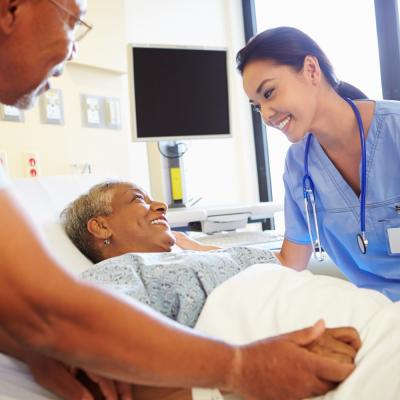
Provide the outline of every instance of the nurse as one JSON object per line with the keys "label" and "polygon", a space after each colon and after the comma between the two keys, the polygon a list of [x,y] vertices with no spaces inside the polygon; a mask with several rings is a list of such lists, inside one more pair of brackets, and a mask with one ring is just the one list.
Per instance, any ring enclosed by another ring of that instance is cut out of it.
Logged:
{"label": "nurse", "polygon": [[287,27],[279,27],[262,32],[255,37],[237,54],[237,64],[243,78],[244,89],[252,104],[260,113],[265,124],[278,129],[293,143],[287,154],[284,173],[285,195],[285,237],[279,257],[284,265],[301,270],[306,268],[312,254],[319,260],[323,259],[321,248],[325,250],[346,276],[356,285],[378,290],[393,300],[400,300],[400,101],[371,101],[366,99],[364,94],[354,87],[337,79],[330,62],[318,45],[309,37],[298,29]]}

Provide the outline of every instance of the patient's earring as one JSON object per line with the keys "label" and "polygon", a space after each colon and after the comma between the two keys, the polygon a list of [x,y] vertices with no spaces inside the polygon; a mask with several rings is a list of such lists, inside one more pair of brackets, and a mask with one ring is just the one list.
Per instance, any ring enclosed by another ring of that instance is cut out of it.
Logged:
{"label": "patient's earring", "polygon": [[106,246],[110,245],[110,241],[108,238],[103,241],[105,242],[103,242],[105,246]]}

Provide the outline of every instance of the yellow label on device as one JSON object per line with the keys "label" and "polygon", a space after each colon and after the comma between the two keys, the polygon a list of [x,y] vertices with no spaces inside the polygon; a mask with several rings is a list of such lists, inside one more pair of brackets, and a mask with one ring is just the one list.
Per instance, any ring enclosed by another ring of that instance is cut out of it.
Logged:
{"label": "yellow label on device", "polygon": [[172,199],[175,200],[183,200],[181,173],[180,168],[176,167],[172,167],[174,168],[170,168],[171,181],[172,195]]}

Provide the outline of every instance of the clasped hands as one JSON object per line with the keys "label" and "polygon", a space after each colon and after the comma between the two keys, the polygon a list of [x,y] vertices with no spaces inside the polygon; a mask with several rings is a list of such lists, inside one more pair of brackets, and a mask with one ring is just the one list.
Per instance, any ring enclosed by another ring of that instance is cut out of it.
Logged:
{"label": "clasped hands", "polygon": [[354,328],[348,327],[330,329],[325,327],[324,321],[320,320],[314,326],[249,344],[238,348],[240,354],[240,364],[236,369],[237,373],[233,378],[229,386],[233,387],[233,391],[240,394],[247,400],[298,400],[322,395],[333,389],[350,375],[355,368],[355,357],[361,346],[361,341],[358,333]]}
{"label": "clasped hands", "polygon": [[[247,399],[256,400],[263,399],[284,400],[301,399],[324,394],[333,389],[355,369],[354,359],[362,343],[356,330],[352,328],[325,328],[323,321],[319,321],[312,327],[267,339],[239,347],[241,355],[240,365],[236,367],[236,373],[232,375],[231,381],[226,389],[241,394]],[[133,400],[130,384],[113,381],[88,372],[84,372],[68,367],[57,361],[42,355],[35,354],[26,359],[33,375],[37,382],[49,390],[66,400],[96,400],[95,392],[100,393],[100,397],[106,400]],[[86,376],[84,381],[78,377]],[[97,386],[94,391],[93,385]]]}

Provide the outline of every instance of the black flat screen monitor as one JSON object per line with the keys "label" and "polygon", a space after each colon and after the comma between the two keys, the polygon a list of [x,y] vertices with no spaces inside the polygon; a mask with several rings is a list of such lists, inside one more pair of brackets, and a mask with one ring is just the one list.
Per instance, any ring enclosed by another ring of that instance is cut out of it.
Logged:
{"label": "black flat screen monitor", "polygon": [[214,137],[230,137],[229,99],[228,92],[227,57],[227,50],[182,48],[144,47],[129,45],[131,64],[131,96],[133,140],[138,141],[154,141],[188,139]]}

